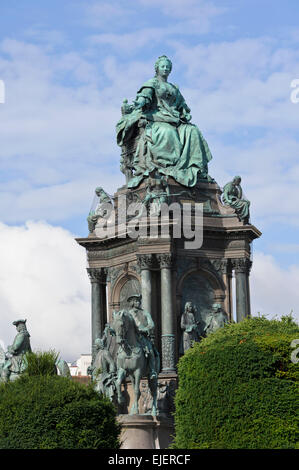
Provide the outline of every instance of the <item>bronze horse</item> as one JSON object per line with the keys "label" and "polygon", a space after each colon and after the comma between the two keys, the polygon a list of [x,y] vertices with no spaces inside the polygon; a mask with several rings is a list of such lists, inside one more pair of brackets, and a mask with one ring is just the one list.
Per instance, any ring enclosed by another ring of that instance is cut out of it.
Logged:
{"label": "bronze horse", "polygon": [[139,414],[139,409],[138,402],[141,394],[140,389],[140,382],[142,377],[147,376],[149,388],[152,396],[153,401],[151,413],[154,417],[157,413],[157,396],[158,376],[160,365],[159,357],[156,358],[156,367],[157,377],[151,377],[148,368],[147,360],[140,338],[140,334],[133,318],[127,311],[122,310],[113,314],[113,319],[112,328],[116,337],[116,341],[118,348],[116,361],[117,369],[117,373],[116,386],[118,402],[122,404],[124,399],[121,390],[121,385],[128,375],[131,380],[134,393],[134,401],[129,414]]}

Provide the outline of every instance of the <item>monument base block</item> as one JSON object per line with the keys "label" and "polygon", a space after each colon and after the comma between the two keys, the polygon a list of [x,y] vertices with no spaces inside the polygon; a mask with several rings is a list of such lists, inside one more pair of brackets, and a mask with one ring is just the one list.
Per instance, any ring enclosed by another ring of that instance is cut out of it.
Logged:
{"label": "monument base block", "polygon": [[172,419],[162,416],[140,415],[134,414],[136,415],[119,415],[118,420],[122,426],[121,441],[121,449],[167,449],[171,443],[174,430]]}

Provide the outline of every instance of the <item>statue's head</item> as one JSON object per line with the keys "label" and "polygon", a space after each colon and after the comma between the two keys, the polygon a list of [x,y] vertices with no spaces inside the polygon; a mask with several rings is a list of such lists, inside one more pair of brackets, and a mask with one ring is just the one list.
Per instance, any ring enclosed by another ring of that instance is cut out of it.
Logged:
{"label": "statue's head", "polygon": [[172,69],[172,63],[170,59],[165,55],[161,56],[160,56],[155,63],[155,68],[156,76],[159,75],[160,75],[167,78],[170,73]]}
{"label": "statue's head", "polygon": [[141,304],[142,299],[142,295],[140,294],[136,294],[134,295],[130,295],[132,296],[128,297],[127,301],[131,307],[135,307],[139,308]]}
{"label": "statue's head", "polygon": [[20,319],[15,321],[14,320],[13,325],[16,326],[17,331],[27,330],[26,329],[26,322],[27,320]]}
{"label": "statue's head", "polygon": [[105,348],[105,341],[103,339],[99,338],[98,337],[95,341],[95,345],[97,349],[101,349],[101,350]]}
{"label": "statue's head", "polygon": [[104,191],[102,187],[98,187],[95,189],[95,193],[99,198],[104,192]]}
{"label": "statue's head", "polygon": [[235,176],[233,180],[233,182],[235,185],[239,185],[241,182],[241,177],[239,176]]}
{"label": "statue's head", "polygon": [[192,302],[186,302],[185,307],[185,312],[193,312],[194,310]]}
{"label": "statue's head", "polygon": [[218,313],[218,312],[222,311],[222,309],[221,304],[217,303],[214,303],[212,306],[212,308],[214,313]]}

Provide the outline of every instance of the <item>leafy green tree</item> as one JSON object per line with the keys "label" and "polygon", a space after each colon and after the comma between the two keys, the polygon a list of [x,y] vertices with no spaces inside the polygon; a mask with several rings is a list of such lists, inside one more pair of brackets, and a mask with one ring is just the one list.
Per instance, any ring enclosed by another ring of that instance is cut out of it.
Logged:
{"label": "leafy green tree", "polygon": [[291,341],[299,337],[299,326],[289,317],[285,317],[280,320],[270,320],[255,317],[236,324],[229,324],[196,344],[180,359],[178,368],[179,386],[176,396],[175,426],[176,432],[173,448],[272,448],[298,448],[298,390],[299,364],[291,361]]}
{"label": "leafy green tree", "polygon": [[96,392],[91,385],[87,386],[75,382],[70,379],[56,375],[55,366],[57,356],[54,351],[42,353],[31,353],[27,355],[28,367],[26,372],[18,380],[0,385],[0,449],[118,449],[120,445],[119,439],[120,427],[116,419],[116,410],[110,401]]}

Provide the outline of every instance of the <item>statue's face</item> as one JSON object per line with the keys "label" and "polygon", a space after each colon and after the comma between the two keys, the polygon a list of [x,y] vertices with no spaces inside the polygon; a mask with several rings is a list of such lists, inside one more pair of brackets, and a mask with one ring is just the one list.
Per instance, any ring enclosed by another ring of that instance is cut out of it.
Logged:
{"label": "statue's face", "polygon": [[140,299],[136,298],[133,298],[130,302],[131,309],[132,308],[139,308],[141,303]]}
{"label": "statue's face", "polygon": [[163,78],[167,78],[171,71],[171,65],[167,59],[162,59],[159,63],[157,69],[157,74],[163,77]]}
{"label": "statue's face", "polygon": [[104,344],[102,340],[101,339],[97,339],[95,343],[96,343],[97,350],[98,349],[104,349]]}
{"label": "statue's face", "polygon": [[213,306],[213,309],[214,313],[219,313],[221,311],[221,307],[219,306]]}
{"label": "statue's face", "polygon": [[187,305],[187,311],[189,312],[193,312],[193,306],[191,303]]}

